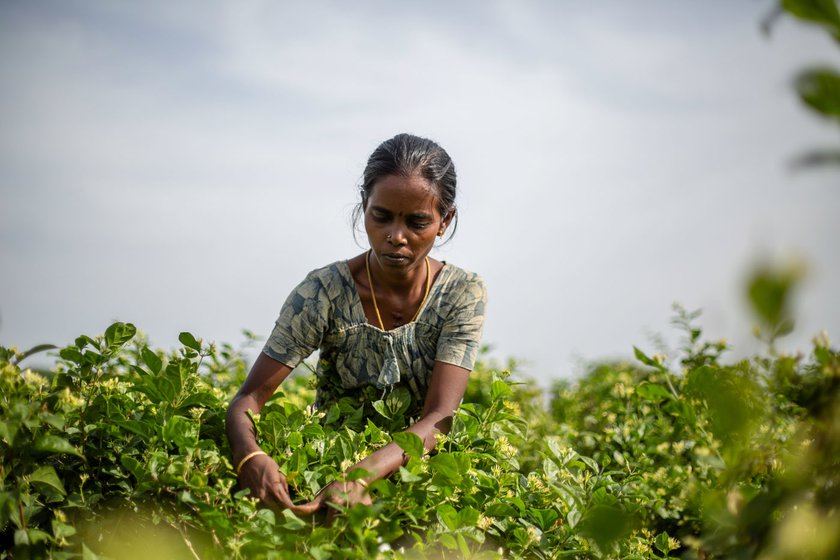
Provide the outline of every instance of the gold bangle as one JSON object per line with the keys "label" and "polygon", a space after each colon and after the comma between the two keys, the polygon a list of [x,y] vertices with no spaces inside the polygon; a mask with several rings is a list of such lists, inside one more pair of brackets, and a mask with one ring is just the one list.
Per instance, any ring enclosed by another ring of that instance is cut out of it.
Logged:
{"label": "gold bangle", "polygon": [[247,462],[254,457],[258,455],[267,455],[267,453],[261,450],[257,450],[245,456],[239,463],[236,469],[237,476],[245,464]]}

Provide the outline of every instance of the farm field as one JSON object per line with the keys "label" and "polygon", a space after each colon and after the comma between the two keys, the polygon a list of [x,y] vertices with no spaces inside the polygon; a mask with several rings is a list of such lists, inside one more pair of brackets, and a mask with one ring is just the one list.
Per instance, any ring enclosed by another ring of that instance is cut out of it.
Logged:
{"label": "farm field", "polygon": [[[826,333],[815,334],[811,346],[798,353],[777,352],[776,342],[794,328],[787,302],[795,277],[765,270],[747,288],[765,350],[746,359],[733,359],[727,342],[710,337],[698,326],[698,314],[676,307],[673,324],[683,334],[680,348],[667,352],[628,342],[633,361],[594,363],[578,380],[558,381],[547,391],[517,372],[515,363],[478,362],[450,434],[440,437],[435,453],[425,456],[420,439],[406,432],[409,392],[396,390],[384,398],[346,399],[324,410],[314,409],[314,375],[303,370],[286,380],[254,422],[262,448],[279,462],[298,501],[307,501],[332,480],[364,476],[346,469],[368,452],[395,440],[410,458],[393,477],[370,484],[374,504],[342,510],[329,520],[323,511],[309,518],[264,508],[238,488],[224,429],[224,411],[249,370],[241,349],[181,332],[176,349],[153,348],[133,324],[120,322],[61,347],[0,348],[0,559],[195,558],[369,559],[561,559],[840,559],[840,354]],[[840,111],[840,72],[817,67],[803,70],[794,84],[802,103],[835,125]],[[784,0],[776,11],[820,27],[836,42],[840,36],[840,14],[835,0]],[[800,166],[837,165],[840,155],[835,147],[804,154]],[[59,358],[50,370],[29,369],[32,355],[47,350]]]}
{"label": "farm field", "polygon": [[262,447],[278,460],[299,500],[307,500],[368,451],[395,439],[411,458],[392,478],[371,484],[375,504],[342,511],[330,522],[320,513],[310,519],[262,508],[238,489],[224,433],[224,411],[248,369],[241,355],[228,345],[206,344],[183,332],[175,352],[150,348],[132,324],[116,323],[97,337],[82,336],[58,352],[61,358],[51,372],[26,369],[24,353],[0,348],[0,480],[0,558],[142,558],[262,558],[840,558],[840,358],[825,334],[816,337],[808,354],[776,354],[773,341],[789,329],[774,295],[782,285],[766,278],[753,284],[753,299],[763,320],[767,353],[730,364],[725,341],[706,341],[693,314],[677,308],[674,323],[685,333],[683,348],[671,357],[636,349],[634,363],[600,363],[575,382],[559,382],[548,392],[502,368],[478,365],[452,429],[431,456],[423,456],[419,438],[404,432],[408,396],[398,390],[368,409],[348,398],[326,410],[313,410],[312,374],[293,375],[254,420]]}

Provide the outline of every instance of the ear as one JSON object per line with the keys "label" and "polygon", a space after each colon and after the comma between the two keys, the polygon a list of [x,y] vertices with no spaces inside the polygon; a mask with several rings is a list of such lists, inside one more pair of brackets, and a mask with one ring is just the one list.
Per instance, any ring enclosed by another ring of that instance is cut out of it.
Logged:
{"label": "ear", "polygon": [[456,208],[452,208],[444,217],[441,222],[440,228],[438,234],[439,237],[442,237],[445,231],[453,220],[456,213]]}

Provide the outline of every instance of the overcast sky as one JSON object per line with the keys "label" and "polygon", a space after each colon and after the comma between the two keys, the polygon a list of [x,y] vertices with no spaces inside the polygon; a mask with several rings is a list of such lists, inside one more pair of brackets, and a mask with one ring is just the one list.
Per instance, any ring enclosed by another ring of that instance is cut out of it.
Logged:
{"label": "overcast sky", "polygon": [[792,172],[790,162],[809,148],[837,146],[838,130],[802,109],[790,86],[797,71],[810,63],[840,64],[839,50],[819,30],[783,18],[767,38],[758,28],[773,2],[743,1],[461,2],[29,2],[9,0],[0,5],[0,344],[24,348],[44,341],[64,346],[80,333],[100,334],[113,319],[134,322],[159,346],[174,347],[182,329],[208,340],[240,342],[243,327],[266,336],[288,291],[311,269],[360,253],[348,221],[365,160],[379,142],[403,130],[436,139],[451,153],[459,174],[460,223],[456,237],[435,255],[485,277],[490,295],[485,337],[497,356],[524,359],[524,371],[542,380],[579,374],[582,361],[631,354],[633,344],[653,350],[657,333],[673,344],[671,303],[704,310],[702,324],[711,338],[726,337],[743,352],[756,350],[742,293],[746,271],[763,257],[800,259],[809,272],[796,306],[800,324],[787,346],[803,348],[821,328],[840,334],[840,170]]}

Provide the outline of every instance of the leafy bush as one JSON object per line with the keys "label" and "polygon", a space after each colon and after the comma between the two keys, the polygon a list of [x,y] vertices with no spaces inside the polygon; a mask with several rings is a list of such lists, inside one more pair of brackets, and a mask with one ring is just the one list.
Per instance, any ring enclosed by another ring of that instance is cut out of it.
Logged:
{"label": "leafy bush", "polygon": [[440,437],[437,453],[424,457],[419,437],[400,431],[407,396],[396,393],[372,405],[375,413],[363,419],[361,407],[348,399],[327,410],[315,410],[312,374],[293,375],[254,419],[262,447],[278,460],[299,500],[309,499],[367,452],[394,439],[412,458],[394,477],[371,484],[375,504],[343,510],[331,523],[321,514],[309,519],[261,508],[236,486],[223,429],[224,410],[248,369],[240,355],[229,346],[206,345],[183,332],[180,349],[169,354],[150,348],[130,324],[115,323],[100,337],[82,336],[59,352],[60,361],[53,371],[41,373],[19,367],[24,353],[0,348],[2,486],[0,492],[1,557],[128,557],[139,545],[145,556],[153,545],[163,557],[402,558],[424,557],[537,558],[797,557],[830,558],[840,554],[838,504],[840,441],[840,359],[824,336],[817,337],[810,357],[769,354],[730,364],[721,363],[727,344],[704,342],[692,315],[680,310],[676,321],[686,332],[685,348],[673,359],[636,350],[638,364],[600,364],[575,383],[559,384],[546,395],[531,382],[512,382],[509,373],[479,363],[449,435]]}

